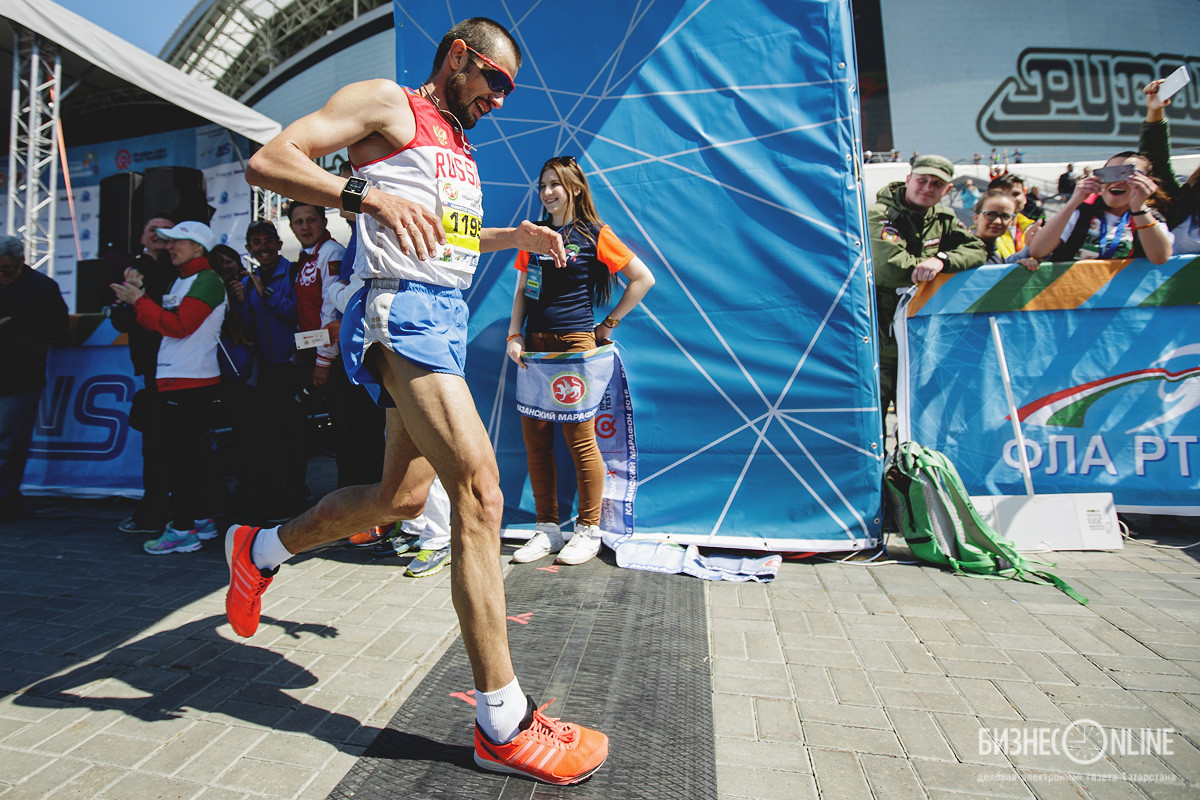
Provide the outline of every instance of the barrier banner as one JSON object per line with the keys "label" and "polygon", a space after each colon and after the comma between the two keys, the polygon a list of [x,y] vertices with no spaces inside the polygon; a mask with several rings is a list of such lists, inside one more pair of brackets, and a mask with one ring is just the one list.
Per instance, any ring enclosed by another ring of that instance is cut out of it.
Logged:
{"label": "barrier banner", "polygon": [[142,494],[141,456],[141,435],[128,424],[129,409],[137,385],[130,371],[128,348],[124,346],[52,347],[47,367],[48,383],[41,396],[30,453],[21,490],[29,494],[68,494],[72,496],[119,496],[138,497]]}
{"label": "barrier banner", "polygon": [[623,363],[614,345],[608,345],[613,348],[613,367],[608,385],[598,407],[595,419],[596,437],[605,465],[606,471],[601,509],[600,528],[604,531],[605,543],[615,549],[615,543],[629,538],[634,532],[634,502],[637,491],[638,468],[638,453],[634,427],[632,399]]}
{"label": "barrier banner", "polygon": [[566,352],[554,353],[522,352],[522,359],[526,367],[517,371],[517,409],[522,415],[555,422],[582,422],[594,417],[611,378],[616,354],[615,345],[607,344],[585,352]]}
{"label": "barrier banner", "polygon": [[1043,265],[1035,272],[1004,264],[938,277],[907,297],[896,320],[900,351],[898,403],[901,437],[944,451],[955,464],[972,494],[1025,495],[1019,455],[989,320],[996,318],[1036,493],[1112,492],[1118,511],[1200,516],[1200,263],[1200,258],[1182,255],[1158,267],[1145,260],[1093,260]]}

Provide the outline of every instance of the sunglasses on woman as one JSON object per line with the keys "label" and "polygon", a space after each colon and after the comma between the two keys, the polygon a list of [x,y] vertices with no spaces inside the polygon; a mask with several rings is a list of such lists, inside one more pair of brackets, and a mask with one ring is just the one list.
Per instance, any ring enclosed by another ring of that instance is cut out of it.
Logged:
{"label": "sunglasses on woman", "polygon": [[490,59],[469,46],[465,46],[467,50],[471,52],[487,65],[487,67],[479,67],[480,71],[484,77],[491,91],[506,97],[515,89],[515,82],[506,70]]}
{"label": "sunglasses on woman", "polygon": [[991,221],[999,221],[1003,223],[1007,223],[1013,220],[1016,215],[990,210],[979,212],[979,213]]}

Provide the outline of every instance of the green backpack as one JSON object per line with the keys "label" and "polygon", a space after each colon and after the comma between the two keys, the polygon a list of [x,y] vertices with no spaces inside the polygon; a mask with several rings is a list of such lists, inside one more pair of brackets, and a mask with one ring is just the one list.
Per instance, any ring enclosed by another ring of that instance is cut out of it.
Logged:
{"label": "green backpack", "polygon": [[1058,577],[1046,572],[1032,569],[1029,561],[1018,554],[1013,543],[993,530],[973,506],[954,466],[942,453],[910,441],[901,443],[888,459],[885,472],[885,489],[894,520],[910,549],[919,560],[949,568],[960,574],[1017,579],[1053,585],[1081,604],[1089,602]]}

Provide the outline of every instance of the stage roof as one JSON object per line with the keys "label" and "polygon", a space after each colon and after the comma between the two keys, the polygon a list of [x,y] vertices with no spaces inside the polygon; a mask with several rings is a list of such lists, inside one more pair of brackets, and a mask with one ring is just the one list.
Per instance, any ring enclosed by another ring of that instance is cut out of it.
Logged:
{"label": "stage roof", "polygon": [[[49,0],[0,0],[0,85],[11,86],[13,26],[25,27],[62,48],[62,124],[67,145],[71,146],[212,123],[216,123],[261,145],[281,131],[278,123]],[[10,105],[9,93],[5,93],[5,106]]]}

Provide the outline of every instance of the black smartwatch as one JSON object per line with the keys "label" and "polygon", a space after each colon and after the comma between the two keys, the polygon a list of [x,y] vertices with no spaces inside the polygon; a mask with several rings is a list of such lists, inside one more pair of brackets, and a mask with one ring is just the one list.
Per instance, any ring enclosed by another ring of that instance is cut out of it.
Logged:
{"label": "black smartwatch", "polygon": [[361,209],[361,204],[370,189],[369,183],[364,179],[356,177],[350,177],[342,189],[341,196],[343,210],[353,213],[359,213]]}

